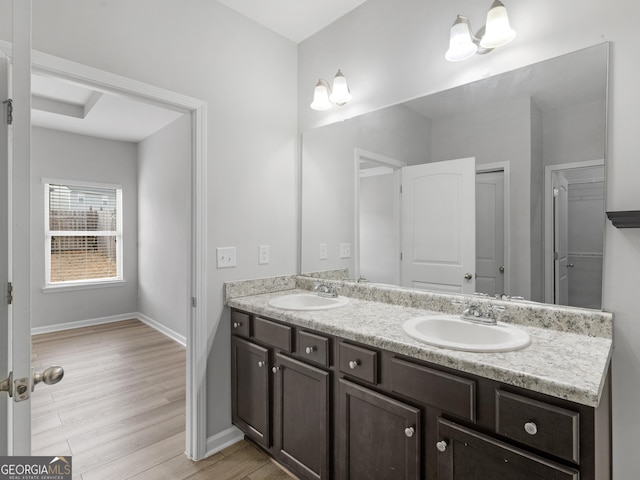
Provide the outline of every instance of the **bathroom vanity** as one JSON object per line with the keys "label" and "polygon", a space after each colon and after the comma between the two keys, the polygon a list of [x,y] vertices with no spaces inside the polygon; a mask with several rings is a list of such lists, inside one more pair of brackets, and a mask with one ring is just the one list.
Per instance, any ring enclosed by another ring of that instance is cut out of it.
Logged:
{"label": "bathroom vanity", "polygon": [[400,326],[406,320],[426,312],[413,306],[423,301],[435,312],[451,307],[451,297],[432,295],[424,301],[420,294],[355,286],[348,304],[332,310],[304,311],[285,310],[269,306],[269,300],[295,290],[227,297],[231,311],[232,421],[250,439],[297,476],[304,479],[374,480],[433,479],[555,479],[610,480],[610,408],[609,363],[611,350],[610,315],[596,311],[594,319],[583,319],[580,310],[543,306],[507,306],[505,315],[525,318],[520,326],[531,335],[531,345],[519,351],[477,354],[428,346],[406,335]]}

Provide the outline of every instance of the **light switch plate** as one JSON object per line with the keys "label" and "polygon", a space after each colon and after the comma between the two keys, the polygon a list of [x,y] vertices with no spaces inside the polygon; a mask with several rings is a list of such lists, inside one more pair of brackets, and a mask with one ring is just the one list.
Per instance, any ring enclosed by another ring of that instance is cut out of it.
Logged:
{"label": "light switch plate", "polygon": [[340,246],[340,258],[350,258],[351,256],[351,244],[349,243],[341,243]]}
{"label": "light switch plate", "polygon": [[236,266],[236,247],[216,247],[217,261],[217,268],[228,268]]}
{"label": "light switch plate", "polygon": [[258,264],[261,265],[269,264],[270,260],[270,247],[267,245],[260,245],[259,248],[259,257]]}
{"label": "light switch plate", "polygon": [[326,243],[322,243],[320,244],[319,255],[319,259],[322,260],[326,260],[328,257],[328,250],[327,245]]}

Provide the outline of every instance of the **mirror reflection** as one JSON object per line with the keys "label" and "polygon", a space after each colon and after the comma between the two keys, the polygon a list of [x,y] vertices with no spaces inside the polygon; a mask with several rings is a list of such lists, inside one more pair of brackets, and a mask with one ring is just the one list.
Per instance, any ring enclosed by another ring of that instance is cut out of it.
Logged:
{"label": "mirror reflection", "polygon": [[602,258],[604,223],[604,195],[608,44],[605,43],[489,78],[304,132],[302,154],[302,191],[301,274],[346,269],[350,279],[450,293],[480,293],[591,308],[601,308]]}

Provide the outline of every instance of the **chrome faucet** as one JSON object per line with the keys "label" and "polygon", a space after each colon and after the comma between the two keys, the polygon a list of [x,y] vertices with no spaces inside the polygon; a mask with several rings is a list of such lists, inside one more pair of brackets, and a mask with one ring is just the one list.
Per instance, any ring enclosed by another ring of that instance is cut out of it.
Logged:
{"label": "chrome faucet", "polygon": [[496,311],[502,311],[506,308],[500,306],[488,304],[485,312],[478,304],[471,304],[465,308],[461,316],[461,319],[477,323],[492,325],[497,325],[497,318]]}
{"label": "chrome faucet", "polygon": [[314,292],[317,292],[318,295],[324,297],[338,297],[338,293],[339,287],[323,283],[316,283],[314,286]]}

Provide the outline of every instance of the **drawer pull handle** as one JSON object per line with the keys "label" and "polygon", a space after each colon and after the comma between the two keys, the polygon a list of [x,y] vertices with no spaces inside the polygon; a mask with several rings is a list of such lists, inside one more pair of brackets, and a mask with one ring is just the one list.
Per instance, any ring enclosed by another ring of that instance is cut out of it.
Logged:
{"label": "drawer pull handle", "polygon": [[257,367],[263,367],[265,364],[266,363],[262,361],[258,361],[257,365],[259,366]]}
{"label": "drawer pull handle", "polygon": [[533,422],[527,422],[526,424],[525,422],[524,428],[527,433],[531,435],[536,435],[538,431],[537,425]]}
{"label": "drawer pull handle", "polygon": [[406,428],[405,428],[404,432],[406,436],[406,437],[410,438],[414,436],[415,431],[414,427],[408,427]]}
{"label": "drawer pull handle", "polygon": [[233,327],[237,329],[238,328],[243,325],[239,322],[234,322],[233,325]]}
{"label": "drawer pull handle", "polygon": [[349,362],[349,368],[353,370],[357,368],[359,366],[360,362],[359,360],[353,360]]}
{"label": "drawer pull handle", "polygon": [[272,371],[275,375],[280,369],[280,367],[278,366],[274,366],[272,367]]}
{"label": "drawer pull handle", "polygon": [[439,452],[445,452],[447,448],[448,445],[447,445],[446,441],[443,440],[436,443],[436,447]]}
{"label": "drawer pull handle", "polygon": [[307,346],[309,347],[306,347],[305,351],[307,354],[311,354],[315,351],[315,347],[311,346]]}

